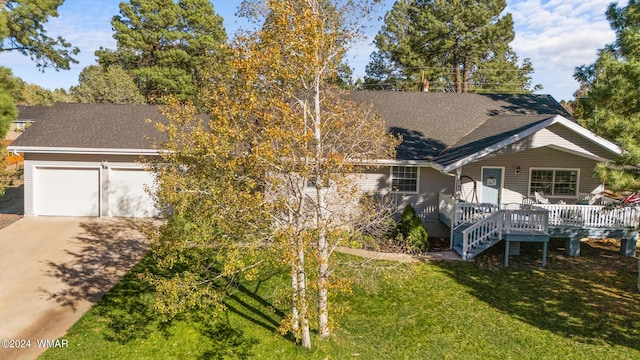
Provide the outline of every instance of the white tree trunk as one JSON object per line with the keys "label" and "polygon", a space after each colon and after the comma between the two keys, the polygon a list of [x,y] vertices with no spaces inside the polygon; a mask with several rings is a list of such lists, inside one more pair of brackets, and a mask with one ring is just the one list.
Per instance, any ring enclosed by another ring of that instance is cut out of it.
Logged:
{"label": "white tree trunk", "polygon": [[305,256],[303,242],[301,238],[298,242],[297,275],[296,275],[298,282],[297,288],[298,292],[298,304],[300,333],[302,346],[306,348],[311,348],[311,344],[308,314],[308,306],[306,294],[306,279],[304,267],[305,261]]}
{"label": "white tree trunk", "polygon": [[[327,205],[325,199],[323,186],[328,186],[328,184],[317,184],[316,189],[316,225],[318,232],[318,237],[317,242],[319,255],[318,294],[318,318],[319,334],[321,338],[327,338],[330,334],[328,308],[328,288],[329,266],[329,248],[326,235],[326,218],[325,213]],[[322,125],[320,98],[320,74],[316,74],[314,81],[314,124],[314,139],[316,142],[315,157],[318,164],[321,164],[324,156],[322,144],[322,138],[321,123]]]}

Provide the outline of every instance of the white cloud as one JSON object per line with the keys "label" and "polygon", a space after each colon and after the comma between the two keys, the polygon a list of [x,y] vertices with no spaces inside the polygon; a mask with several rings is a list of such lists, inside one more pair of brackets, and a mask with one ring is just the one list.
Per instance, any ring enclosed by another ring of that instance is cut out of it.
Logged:
{"label": "white cloud", "polygon": [[516,37],[512,45],[520,58],[530,58],[535,69],[534,82],[543,84],[545,93],[550,93],[558,99],[570,99],[578,84],[572,78],[575,67],[593,62],[596,58],[598,49],[615,40],[615,33],[610,29],[605,13],[610,0],[591,0],[579,1],[553,0],[547,1],[533,0],[509,1],[506,10],[513,15]]}

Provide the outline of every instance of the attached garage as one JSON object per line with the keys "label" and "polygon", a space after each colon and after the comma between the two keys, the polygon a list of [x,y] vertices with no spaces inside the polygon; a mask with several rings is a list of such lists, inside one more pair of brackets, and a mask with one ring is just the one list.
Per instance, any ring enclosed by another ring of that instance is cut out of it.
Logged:
{"label": "attached garage", "polygon": [[159,157],[159,152],[151,143],[155,141],[161,141],[166,137],[153,124],[168,121],[160,112],[158,106],[142,105],[57,103],[41,112],[30,127],[8,148],[11,152],[24,154],[24,215],[29,216],[77,216],[100,217],[153,217],[158,215],[153,198],[146,190],[154,187],[153,175],[145,170],[144,161]]}
{"label": "attached garage", "polygon": [[148,190],[153,191],[153,175],[143,169],[135,168],[111,168],[108,174],[108,202],[109,216],[116,217],[152,217],[157,215],[157,211],[154,206],[154,201]]}
{"label": "attached garage", "polygon": [[33,209],[34,215],[57,216],[100,216],[100,168],[47,167],[35,167],[33,174],[34,205]]}

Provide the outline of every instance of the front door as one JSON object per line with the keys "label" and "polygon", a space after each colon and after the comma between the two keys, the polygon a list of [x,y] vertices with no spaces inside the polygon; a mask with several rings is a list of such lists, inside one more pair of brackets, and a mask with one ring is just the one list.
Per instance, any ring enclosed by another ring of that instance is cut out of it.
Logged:
{"label": "front door", "polygon": [[501,192],[502,184],[503,168],[498,168],[482,167],[482,178],[481,201],[483,203],[500,204]]}

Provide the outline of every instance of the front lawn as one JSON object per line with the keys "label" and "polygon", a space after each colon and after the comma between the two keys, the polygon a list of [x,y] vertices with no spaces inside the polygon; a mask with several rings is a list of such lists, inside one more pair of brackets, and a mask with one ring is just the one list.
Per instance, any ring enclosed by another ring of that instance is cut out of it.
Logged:
{"label": "front lawn", "polygon": [[358,276],[353,295],[343,299],[352,309],[336,319],[335,335],[327,342],[313,338],[314,350],[306,351],[295,346],[289,338],[278,335],[276,331],[285,309],[275,301],[275,294],[287,284],[286,276],[276,273],[260,281],[242,284],[227,302],[227,313],[215,320],[205,312],[196,312],[162,325],[151,308],[152,289],[137,280],[135,275],[151,264],[148,257],[141,263],[100,302],[72,327],[66,337],[70,348],[52,349],[43,355],[43,359],[189,359],[193,358],[332,359],[601,359],[625,359],[640,358],[640,296],[635,289],[637,277],[637,259],[623,258],[610,248],[587,245],[581,258],[565,258],[560,250],[551,247],[548,270],[536,267],[537,255],[530,258],[535,264],[529,264],[525,253],[521,261],[512,259],[512,267],[507,270],[496,264],[502,261],[499,248],[472,262],[426,263],[399,266],[385,270],[371,266],[343,270]]}

